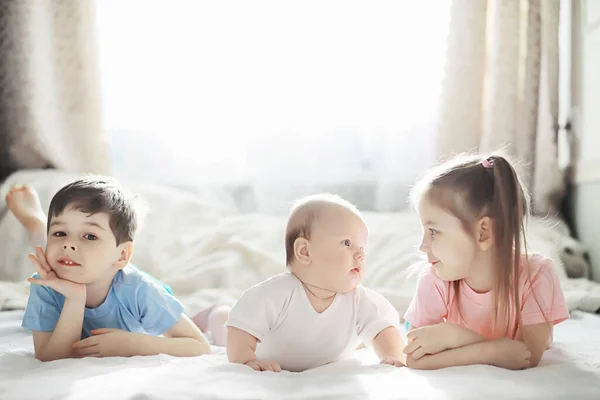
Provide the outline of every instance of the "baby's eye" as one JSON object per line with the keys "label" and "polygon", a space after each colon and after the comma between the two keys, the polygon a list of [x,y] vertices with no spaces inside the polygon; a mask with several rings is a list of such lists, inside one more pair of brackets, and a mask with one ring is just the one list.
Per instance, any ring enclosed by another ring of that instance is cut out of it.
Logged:
{"label": "baby's eye", "polygon": [[93,240],[97,240],[97,236],[96,236],[92,234],[85,234],[83,237],[88,240],[93,241]]}
{"label": "baby's eye", "polygon": [[62,231],[57,231],[52,234],[52,236],[58,237],[62,237],[66,236],[66,233]]}
{"label": "baby's eye", "polygon": [[343,244],[348,247],[352,246],[351,245],[351,241],[347,239],[343,241]]}

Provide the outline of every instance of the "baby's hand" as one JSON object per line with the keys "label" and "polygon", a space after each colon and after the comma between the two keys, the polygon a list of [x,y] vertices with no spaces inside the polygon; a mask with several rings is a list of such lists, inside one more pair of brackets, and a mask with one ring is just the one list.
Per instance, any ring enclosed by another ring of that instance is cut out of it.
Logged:
{"label": "baby's hand", "polygon": [[264,371],[281,372],[281,368],[279,364],[275,362],[264,361],[260,360],[253,360],[245,363],[245,365],[247,365],[257,371]]}
{"label": "baby's hand", "polygon": [[380,364],[390,365],[396,367],[404,367],[406,361],[399,358],[393,357],[385,357],[385,358],[381,360]]}
{"label": "baby's hand", "polygon": [[407,336],[408,344],[403,351],[405,354],[410,355],[416,360],[428,354],[435,354],[454,347],[453,345],[456,336],[455,325],[446,323],[439,323],[439,324],[422,327],[408,332]]}

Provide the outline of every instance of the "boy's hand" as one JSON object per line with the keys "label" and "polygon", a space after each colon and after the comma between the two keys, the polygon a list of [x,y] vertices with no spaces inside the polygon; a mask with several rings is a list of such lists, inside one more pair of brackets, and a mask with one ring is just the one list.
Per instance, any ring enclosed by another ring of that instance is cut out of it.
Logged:
{"label": "boy's hand", "polygon": [[36,246],[36,254],[29,254],[29,258],[32,262],[41,279],[28,277],[27,282],[34,284],[49,287],[65,296],[65,298],[73,300],[81,300],[85,301],[86,297],[86,285],[73,282],[68,280],[60,279],[52,269],[47,261],[44,251],[40,246]]}
{"label": "boy's hand", "polygon": [[80,356],[85,357],[108,357],[113,356],[128,357],[133,356],[139,353],[134,349],[139,341],[138,334],[118,329],[104,328],[90,331],[94,335],[74,343],[73,348],[74,352]]}
{"label": "boy's hand", "polygon": [[258,371],[266,371],[281,372],[281,368],[279,364],[275,362],[264,361],[260,360],[252,360],[247,362],[246,361],[245,365],[249,366],[255,370]]}
{"label": "boy's hand", "polygon": [[385,357],[385,358],[381,360],[380,364],[391,365],[391,366],[400,367],[404,367],[406,362],[406,360],[401,360],[400,358],[392,357]]}
{"label": "boy's hand", "polygon": [[440,324],[431,325],[412,330],[407,335],[408,344],[403,351],[406,355],[411,355],[413,359],[417,360],[428,354],[436,354],[448,349],[454,348],[456,340],[456,325],[448,323],[438,323]]}

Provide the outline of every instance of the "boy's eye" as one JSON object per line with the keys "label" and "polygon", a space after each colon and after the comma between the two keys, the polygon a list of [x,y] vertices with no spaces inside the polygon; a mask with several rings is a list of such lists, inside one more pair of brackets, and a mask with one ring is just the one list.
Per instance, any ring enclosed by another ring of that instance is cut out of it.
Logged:
{"label": "boy's eye", "polygon": [[96,236],[92,234],[85,234],[83,237],[86,239],[91,241],[99,239],[96,237],[98,236]]}
{"label": "boy's eye", "polygon": [[351,246],[351,241],[347,239],[343,241],[343,244],[348,247]]}
{"label": "boy's eye", "polygon": [[66,233],[62,231],[57,231],[52,234],[52,236],[58,237],[62,237],[66,236]]}

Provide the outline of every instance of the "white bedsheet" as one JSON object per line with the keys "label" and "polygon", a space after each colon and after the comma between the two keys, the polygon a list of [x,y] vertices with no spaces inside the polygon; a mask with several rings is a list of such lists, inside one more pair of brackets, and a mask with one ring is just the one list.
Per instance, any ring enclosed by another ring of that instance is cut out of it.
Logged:
{"label": "white bedsheet", "polygon": [[[448,399],[600,399],[600,342],[597,337],[600,327],[600,316],[578,312],[573,313],[572,319],[556,326],[555,345],[546,352],[539,367],[522,371],[509,371],[489,366],[456,367],[437,371],[419,371],[378,365],[373,353],[367,349],[358,351],[356,360],[332,364],[302,373],[283,373],[256,372],[245,366],[228,364],[224,354],[214,354],[193,358],[177,358],[163,355],[148,357],[65,360],[43,363],[33,358],[31,338],[28,333],[19,328],[22,311],[0,312],[0,399],[83,399],[318,399]],[[222,348],[214,348],[217,353],[222,353]]]}

